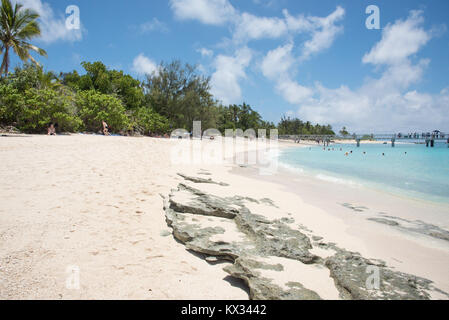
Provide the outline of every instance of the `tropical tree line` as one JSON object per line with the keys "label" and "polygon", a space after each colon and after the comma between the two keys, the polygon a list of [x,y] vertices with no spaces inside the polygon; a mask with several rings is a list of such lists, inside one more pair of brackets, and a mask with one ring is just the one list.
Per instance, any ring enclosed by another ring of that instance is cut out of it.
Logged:
{"label": "tropical tree line", "polygon": [[247,104],[224,106],[214,100],[210,92],[209,78],[198,75],[195,68],[187,64],[183,66],[178,60],[168,64],[161,64],[158,72],[147,76],[144,81],[140,81],[120,71],[110,70],[101,62],[83,62],[84,73],[80,74],[76,71],[58,74],[44,71],[41,66],[29,63],[19,66],[0,79],[0,124],[4,126],[13,126],[26,133],[44,133],[50,123],[57,123],[61,132],[100,132],[102,121],[106,121],[113,133],[152,134],[160,135],[179,128],[192,130],[193,121],[202,121],[203,128],[233,129],[264,128],[275,128],[274,124],[263,121],[261,116]]}
{"label": "tropical tree line", "polygon": [[278,125],[279,134],[282,135],[335,135],[335,133],[332,129],[332,125],[325,125],[313,124],[308,121],[305,122],[297,118],[292,118],[283,116],[281,120]]}
{"label": "tropical tree line", "polygon": [[101,121],[107,121],[111,132],[125,134],[161,135],[180,128],[192,131],[193,121],[202,121],[202,128],[216,128],[222,132],[228,129],[255,129],[278,129],[280,135],[309,134],[334,134],[330,125],[324,126],[285,117],[277,124],[265,121],[260,114],[247,104],[225,106],[215,100],[210,92],[210,79],[198,74],[193,66],[175,61],[168,64],[161,64],[157,73],[147,75],[145,80],[139,81],[119,70],[110,70],[101,62],[83,62],[84,73],[80,74],[76,71],[58,74],[44,71],[42,67],[31,63],[15,67],[14,71],[0,78],[0,126],[13,126],[25,133],[44,133],[50,123],[57,123],[59,132],[97,132],[101,130]]}
{"label": "tropical tree line", "polygon": [[[122,71],[109,69],[101,62],[82,62],[84,71],[81,75],[76,71],[58,74],[44,70],[30,53],[30,50],[46,57],[46,51],[29,43],[31,39],[39,36],[41,31],[37,20],[39,16],[34,10],[24,8],[19,2],[12,6],[11,0],[1,0],[0,15],[0,52],[2,56],[0,70],[0,125],[13,126],[26,133],[40,133],[45,132],[50,123],[57,123],[60,132],[101,131],[103,121],[107,122],[111,132],[137,134],[163,134],[179,128],[192,131],[193,121],[202,121],[202,128],[216,128],[223,132],[226,129],[271,129],[277,127],[272,123],[264,121],[259,113],[247,104],[225,106],[215,100],[211,93],[210,79],[198,73],[196,67],[176,61],[169,63],[161,63],[157,71],[150,74],[142,81],[136,79]],[[281,134],[316,133],[330,133],[330,126],[313,125],[308,122],[304,123],[298,119],[283,119],[278,126]],[[25,64],[10,71],[10,56],[13,51]]]}

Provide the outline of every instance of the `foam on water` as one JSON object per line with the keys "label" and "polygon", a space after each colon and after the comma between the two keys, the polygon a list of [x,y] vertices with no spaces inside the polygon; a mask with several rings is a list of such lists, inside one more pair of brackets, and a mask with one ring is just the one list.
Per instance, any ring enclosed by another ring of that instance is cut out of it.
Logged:
{"label": "foam on water", "polygon": [[354,144],[334,145],[324,150],[322,146],[286,149],[281,153],[279,158],[281,165],[291,170],[294,169],[328,182],[358,186],[363,185],[383,190],[388,192],[426,200],[449,203],[449,149],[445,143],[437,143],[435,148],[426,148],[425,145],[398,143],[394,149],[390,144],[362,144],[359,149]]}

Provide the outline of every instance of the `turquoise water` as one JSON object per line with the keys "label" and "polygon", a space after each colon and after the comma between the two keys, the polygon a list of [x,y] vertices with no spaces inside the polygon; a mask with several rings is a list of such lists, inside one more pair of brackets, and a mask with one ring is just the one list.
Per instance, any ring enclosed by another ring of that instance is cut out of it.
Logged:
{"label": "turquoise water", "polygon": [[[423,145],[397,143],[395,148],[391,148],[391,142],[387,145],[379,144],[363,144],[358,149],[355,144],[339,145],[332,145],[324,151],[322,147],[292,148],[284,150],[280,156],[280,163],[294,169],[298,169],[306,174],[310,174],[321,179],[346,184],[363,185],[383,190],[388,192],[415,198],[439,202],[449,202],[449,149],[446,143],[437,143],[435,148],[427,148]],[[350,153],[347,157],[346,152]]]}

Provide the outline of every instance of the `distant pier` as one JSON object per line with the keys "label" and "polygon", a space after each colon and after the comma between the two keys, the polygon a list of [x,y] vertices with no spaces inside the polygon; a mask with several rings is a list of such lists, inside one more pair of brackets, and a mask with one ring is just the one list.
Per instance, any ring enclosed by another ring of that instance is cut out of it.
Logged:
{"label": "distant pier", "polygon": [[325,148],[331,143],[337,140],[347,140],[356,141],[357,147],[360,147],[363,141],[379,141],[383,140],[391,142],[391,146],[395,148],[396,142],[405,141],[410,141],[412,140],[420,144],[425,144],[425,146],[431,148],[435,147],[436,142],[445,142],[449,146],[449,135],[439,131],[435,131],[431,133],[414,133],[405,135],[400,133],[398,134],[357,134],[345,136],[331,135],[279,135],[279,139],[286,140],[291,140],[298,144],[302,141],[312,141],[318,144],[323,144]]}

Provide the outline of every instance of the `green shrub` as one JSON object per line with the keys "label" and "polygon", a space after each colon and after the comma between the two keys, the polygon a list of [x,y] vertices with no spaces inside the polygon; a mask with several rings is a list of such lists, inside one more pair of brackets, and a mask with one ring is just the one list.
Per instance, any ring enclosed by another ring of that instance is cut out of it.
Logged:
{"label": "green shrub", "polygon": [[136,131],[138,131],[142,134],[148,134],[152,133],[161,134],[166,133],[169,129],[169,122],[167,119],[156,112],[151,108],[141,107],[135,112],[134,116],[134,120]]}
{"label": "green shrub", "polygon": [[121,100],[114,96],[100,93],[93,90],[88,91],[82,91],[77,93],[76,104],[78,110],[78,114],[83,123],[83,129],[92,132],[97,132],[102,130],[102,123],[103,119],[107,123],[111,130],[111,132],[119,132],[123,130],[127,130],[129,126],[129,120],[125,112],[125,108]]}
{"label": "green shrub", "polygon": [[18,113],[17,120],[17,127],[22,131],[30,133],[45,133],[50,122],[58,123],[60,132],[76,132],[81,127],[82,122],[76,114],[76,110],[74,107],[73,95],[68,91],[67,92],[48,89],[38,90],[33,88],[25,91],[24,96],[24,104],[22,110]]}
{"label": "green shrub", "polygon": [[0,124],[7,125],[17,125],[17,118],[23,109],[24,103],[23,97],[18,90],[11,85],[2,83],[4,84],[0,84]]}

